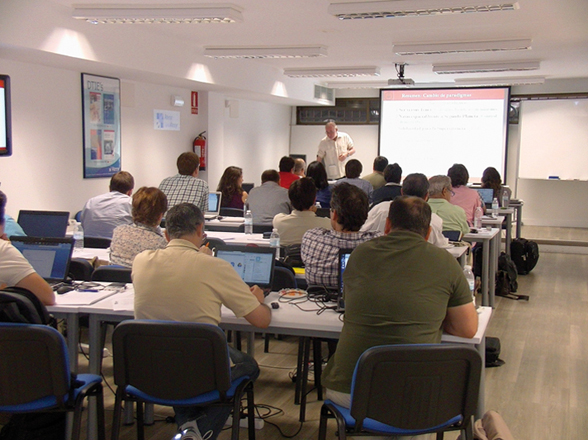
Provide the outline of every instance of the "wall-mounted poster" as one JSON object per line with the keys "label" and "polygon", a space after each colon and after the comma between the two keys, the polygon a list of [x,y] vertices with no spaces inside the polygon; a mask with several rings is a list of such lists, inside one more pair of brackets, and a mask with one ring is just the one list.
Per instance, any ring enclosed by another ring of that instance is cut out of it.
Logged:
{"label": "wall-mounted poster", "polygon": [[121,170],[120,101],[120,80],[116,78],[105,77],[81,73],[82,85],[83,135],[84,178],[110,177]]}

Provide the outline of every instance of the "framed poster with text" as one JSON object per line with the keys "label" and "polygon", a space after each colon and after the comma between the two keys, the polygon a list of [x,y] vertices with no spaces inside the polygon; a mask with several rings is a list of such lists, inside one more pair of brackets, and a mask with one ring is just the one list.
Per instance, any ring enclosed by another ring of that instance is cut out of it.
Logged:
{"label": "framed poster with text", "polygon": [[84,178],[110,177],[121,170],[120,101],[120,80],[116,78],[105,77],[81,73],[82,87],[83,142]]}

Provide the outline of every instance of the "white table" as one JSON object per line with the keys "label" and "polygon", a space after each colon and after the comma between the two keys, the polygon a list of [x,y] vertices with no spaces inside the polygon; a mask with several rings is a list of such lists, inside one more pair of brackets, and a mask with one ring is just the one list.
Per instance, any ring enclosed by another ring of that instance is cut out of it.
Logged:
{"label": "white table", "polygon": [[500,233],[501,229],[493,228],[489,230],[483,229],[475,233],[468,233],[463,236],[463,240],[470,242],[482,242],[483,248],[481,285],[482,295],[482,305],[487,306],[494,307],[495,279],[495,275],[497,268],[498,257],[500,253]]}
{"label": "white table", "polygon": [[228,245],[245,245],[252,244],[263,247],[269,247],[269,238],[265,239],[262,234],[245,234],[242,232],[230,232],[214,231],[206,232],[207,236],[211,238],[218,238],[223,240]]}

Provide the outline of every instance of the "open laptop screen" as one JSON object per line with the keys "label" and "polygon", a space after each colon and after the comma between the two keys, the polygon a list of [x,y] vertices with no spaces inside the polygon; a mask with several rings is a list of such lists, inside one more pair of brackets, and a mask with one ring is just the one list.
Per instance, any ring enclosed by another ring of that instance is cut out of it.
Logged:
{"label": "open laptop screen", "polygon": [[213,213],[218,214],[220,210],[221,199],[222,193],[220,192],[210,192],[209,194],[208,209],[207,213]]}
{"label": "open laptop screen", "polygon": [[65,237],[66,232],[69,219],[69,212],[51,211],[42,211],[20,210],[17,221],[27,235],[35,237]]}
{"label": "open laptop screen", "polygon": [[216,247],[216,257],[223,259],[231,264],[244,282],[250,286],[257,285],[261,288],[268,288],[272,285],[275,260],[275,249],[267,247],[236,246],[234,245],[221,245]]}
{"label": "open laptop screen", "polygon": [[66,280],[69,270],[74,241],[73,238],[48,238],[19,236],[11,239],[12,245],[20,251],[39,275],[49,282],[60,282]]}
{"label": "open laptop screen", "polygon": [[489,188],[476,188],[476,190],[479,194],[485,204],[492,204],[493,198],[493,189]]}

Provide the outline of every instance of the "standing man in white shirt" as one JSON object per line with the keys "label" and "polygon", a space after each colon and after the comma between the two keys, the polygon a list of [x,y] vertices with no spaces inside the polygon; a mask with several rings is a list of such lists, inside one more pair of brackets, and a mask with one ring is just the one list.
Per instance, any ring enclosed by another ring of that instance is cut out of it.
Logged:
{"label": "standing man in white shirt", "polygon": [[92,198],[88,200],[82,211],[81,221],[85,236],[112,239],[113,230],[120,225],[129,224],[133,223],[131,212],[132,206],[132,201],[131,197],[134,186],[134,179],[132,175],[125,171],[121,171],[112,176],[109,187],[109,192]]}
{"label": "standing man in white shirt", "polygon": [[322,162],[324,158],[324,163],[329,180],[334,180],[343,177],[345,173],[345,162],[348,157],[355,153],[354,143],[349,135],[339,131],[334,121],[330,121],[325,126],[326,135],[321,141],[318,148],[317,157],[317,161]]}

